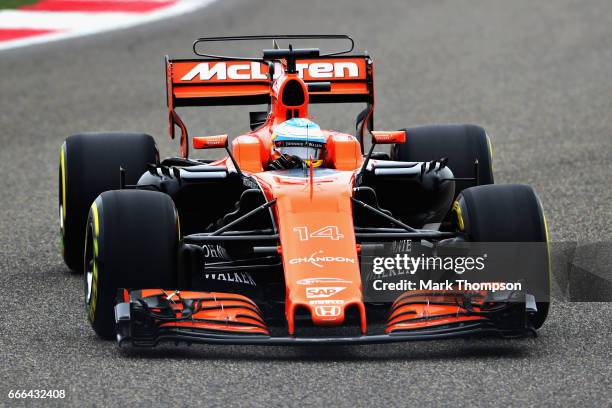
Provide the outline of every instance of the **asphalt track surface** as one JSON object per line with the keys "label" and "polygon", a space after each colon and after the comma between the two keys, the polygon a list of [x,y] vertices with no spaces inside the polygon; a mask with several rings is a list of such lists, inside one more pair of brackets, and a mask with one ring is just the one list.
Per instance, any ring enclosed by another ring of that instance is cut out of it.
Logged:
{"label": "asphalt track surface", "polygon": [[[475,339],[387,345],[324,348],[195,346],[190,348],[163,347],[145,353],[118,349],[114,343],[98,340],[86,323],[81,293],[81,278],[69,272],[60,259],[56,200],[58,148],[64,137],[83,130],[126,130],[153,133],[165,155],[175,153],[177,147],[166,139],[162,55],[188,56],[191,41],[198,36],[269,33],[349,33],[376,58],[377,124],[380,129],[439,122],[469,122],[483,124],[492,136],[496,181],[529,183],[538,191],[547,213],[553,241],[609,242],[612,235],[612,70],[612,6],[608,0],[580,1],[410,1],[360,2],[349,0],[294,2],[231,0],[219,2],[194,14],[124,31],[1,53],[0,58],[0,192],[0,405],[24,404],[7,398],[9,389],[66,389],[67,399],[45,404],[102,405],[146,404],[267,406],[274,405],[343,406],[531,406],[535,405],[612,406],[612,304],[556,302],[538,339],[511,340]],[[190,114],[191,133],[221,131],[235,134],[246,129],[248,115],[220,109],[202,117]],[[352,115],[318,119],[324,127],[340,127],[352,122]]]}

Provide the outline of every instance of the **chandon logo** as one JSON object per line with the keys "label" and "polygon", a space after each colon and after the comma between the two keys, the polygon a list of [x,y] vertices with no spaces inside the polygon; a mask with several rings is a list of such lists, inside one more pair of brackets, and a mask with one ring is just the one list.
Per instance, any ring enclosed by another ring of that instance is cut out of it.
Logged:
{"label": "chandon logo", "polygon": [[322,268],[324,263],[349,263],[354,264],[356,260],[352,258],[327,256],[323,255],[323,250],[320,250],[313,253],[308,257],[294,258],[289,260],[289,264],[296,264],[309,263],[317,267]]}
{"label": "chandon logo", "polygon": [[[225,62],[210,63],[210,61],[198,64],[182,77],[180,81],[190,81],[197,77],[202,81],[215,79],[218,80],[266,80],[267,74],[262,71],[262,64],[257,62],[253,62],[241,64],[229,64]],[[300,77],[304,78],[305,73],[311,78],[355,78],[359,77],[359,68],[357,64],[353,62],[312,62],[310,63],[300,63],[296,64],[296,69]],[[275,78],[279,76],[280,72],[276,71]]]}

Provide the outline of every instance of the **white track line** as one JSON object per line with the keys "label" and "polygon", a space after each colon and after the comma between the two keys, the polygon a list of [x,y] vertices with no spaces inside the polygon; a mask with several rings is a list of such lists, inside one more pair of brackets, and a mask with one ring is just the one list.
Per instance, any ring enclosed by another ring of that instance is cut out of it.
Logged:
{"label": "white track line", "polygon": [[94,29],[111,29],[120,25],[131,24],[140,22],[145,15],[134,13],[104,12],[89,13],[87,12],[57,12],[17,10],[0,11],[0,29],[42,29],[65,30],[80,30],[81,32],[89,28]]}
{"label": "white track line", "polygon": [[175,4],[163,9],[141,14],[133,13],[111,13],[49,12],[10,10],[0,12],[0,28],[31,28],[68,30],[2,42],[0,42],[0,50],[8,49],[90,35],[112,30],[122,29],[186,13],[208,5],[216,0],[180,0]]}

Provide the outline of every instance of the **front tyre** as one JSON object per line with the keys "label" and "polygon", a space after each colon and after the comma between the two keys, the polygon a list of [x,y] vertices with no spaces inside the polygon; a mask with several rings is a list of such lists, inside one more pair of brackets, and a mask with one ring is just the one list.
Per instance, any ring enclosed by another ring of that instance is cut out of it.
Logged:
{"label": "front tyre", "polygon": [[89,213],[86,231],[84,269],[84,288],[88,320],[99,337],[112,340],[115,336],[114,307],[119,288],[131,288],[138,289],[155,288],[174,289],[177,285],[176,260],[179,235],[179,223],[177,213],[173,202],[169,196],[158,192],[134,190],[105,191],[93,203]]}
{"label": "front tyre", "polygon": [[532,282],[536,282],[544,295],[546,301],[537,302],[537,311],[531,320],[533,325],[536,329],[542,326],[547,317],[549,309],[550,279],[550,263],[547,224],[540,201],[532,188],[526,185],[512,184],[501,184],[497,185],[487,185],[468,188],[462,191],[453,205],[453,221],[456,227],[471,242],[511,242],[515,243],[526,242],[546,243],[541,250],[537,248],[538,257],[542,262],[538,271],[538,276],[530,276]]}

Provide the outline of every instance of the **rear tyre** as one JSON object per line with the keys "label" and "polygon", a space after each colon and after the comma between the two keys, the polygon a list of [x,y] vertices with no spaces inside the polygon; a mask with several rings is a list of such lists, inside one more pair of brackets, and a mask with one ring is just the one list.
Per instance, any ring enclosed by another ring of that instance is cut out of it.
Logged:
{"label": "rear tyre", "polygon": [[[512,184],[500,184],[473,187],[463,190],[453,205],[453,221],[459,231],[464,233],[469,241],[478,242],[539,242],[546,243],[542,250],[546,252],[541,254],[542,264],[541,276],[536,276],[532,279],[543,287],[543,291],[548,298],[550,290],[550,268],[547,225],[540,201],[532,188],[526,185]],[[532,324],[536,329],[541,327],[546,319],[549,309],[549,300],[545,302],[537,302],[537,312],[532,319]]]}
{"label": "rear tyre", "polygon": [[174,289],[177,285],[176,260],[179,236],[179,221],[173,201],[168,195],[157,192],[134,190],[105,191],[92,204],[87,223],[85,243],[84,278],[85,300],[89,322],[99,337],[112,340],[115,336],[114,305],[120,288],[131,288],[138,289],[155,288]]}
{"label": "rear tyre", "polygon": [[[444,157],[448,158],[448,166],[452,171],[455,178],[475,178],[475,160],[478,160],[479,185],[494,184],[492,167],[491,146],[488,136],[484,129],[480,126],[465,124],[451,124],[449,125],[433,125],[410,128],[405,129],[406,133],[406,143],[394,145],[391,154],[391,160],[411,162],[423,162],[440,159]],[[455,198],[464,189],[477,185],[474,181],[456,181]]]}
{"label": "rear tyre", "polygon": [[85,228],[89,209],[93,201],[100,193],[119,187],[119,167],[126,169],[126,184],[135,184],[147,168],[148,163],[159,163],[159,154],[154,140],[150,135],[126,133],[90,133],[70,136],[61,146],[59,172],[59,202],[61,247],[62,255],[67,266],[74,271],[82,272]]}

